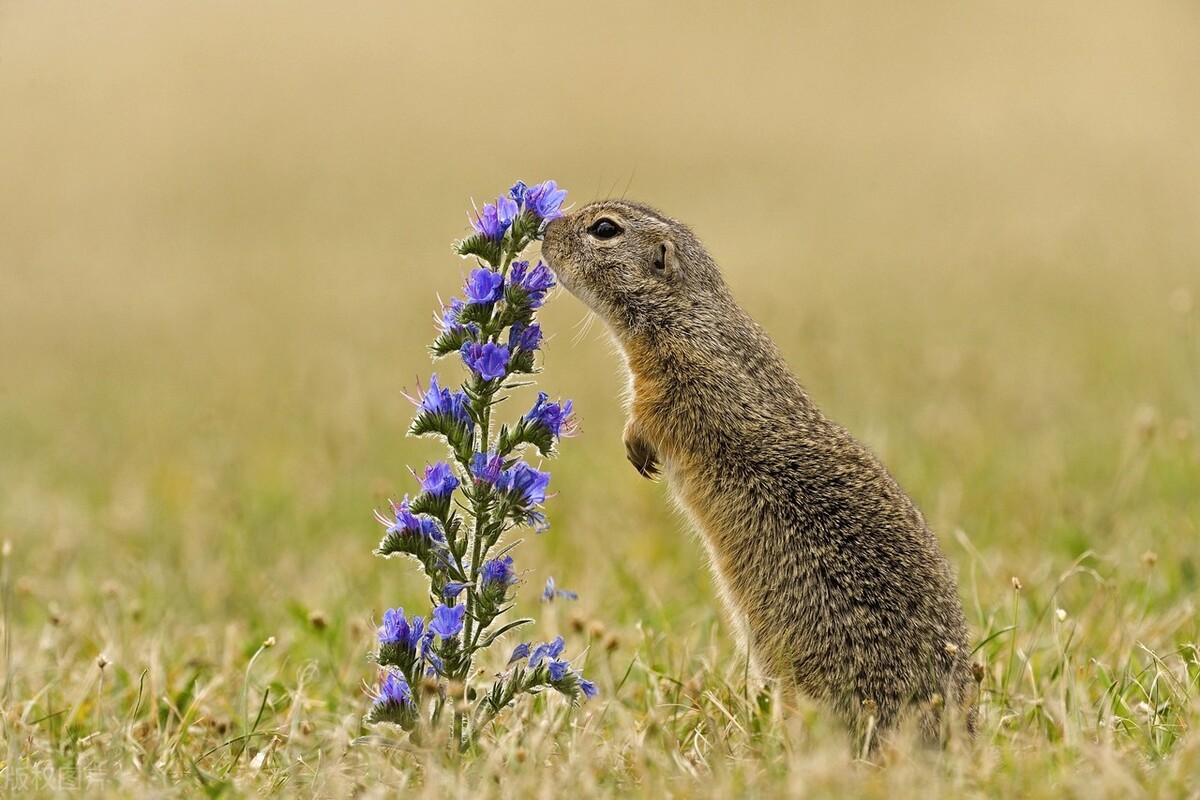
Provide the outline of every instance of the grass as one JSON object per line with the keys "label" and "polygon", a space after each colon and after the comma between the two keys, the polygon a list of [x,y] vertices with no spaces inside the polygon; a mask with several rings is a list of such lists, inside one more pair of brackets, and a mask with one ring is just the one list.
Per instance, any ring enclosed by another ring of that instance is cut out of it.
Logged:
{"label": "grass", "polygon": [[[459,23],[447,9],[350,11],[334,20],[311,8],[161,13],[115,3],[85,11],[16,3],[0,18],[0,96],[15,120],[0,127],[0,513],[4,731],[0,786],[12,793],[76,790],[124,795],[511,795],[1194,797],[1200,773],[1200,662],[1196,599],[1200,576],[1200,239],[1195,231],[1200,164],[1187,137],[1196,71],[1189,12],[1164,5],[1158,17],[1044,11],[1036,30],[1000,11],[822,15],[780,6],[777,17],[730,22],[714,7],[680,20],[677,5],[654,6],[622,42],[585,37],[568,10],[538,20],[549,73],[536,103],[474,94],[471,113],[445,113],[526,31],[494,9],[452,49],[443,44]],[[502,717],[480,748],[457,761],[363,726],[373,622],[387,606],[418,604],[423,588],[405,566],[370,556],[380,534],[371,510],[412,485],[408,469],[436,456],[432,443],[404,438],[411,407],[400,394],[428,375],[429,314],[458,287],[462,265],[447,252],[471,193],[480,199],[515,177],[558,179],[578,202],[624,188],[691,221],[722,264],[739,299],[771,332],[819,404],[873,447],[925,511],[955,566],[984,677],[980,743],[935,753],[900,747],[886,770],[853,761],[844,733],[814,705],[789,714],[751,694],[700,553],[659,486],[641,480],[623,460],[617,365],[599,325],[582,334],[583,306],[564,294],[551,300],[543,388],[576,399],[584,430],[553,465],[552,531],[522,546],[529,585],[513,613],[537,617],[536,638],[562,633],[602,695],[575,711],[547,696]],[[580,601],[540,606],[536,590],[550,574]],[[661,86],[674,86],[674,114],[664,116]],[[1137,53],[1117,66],[1096,54]]]}

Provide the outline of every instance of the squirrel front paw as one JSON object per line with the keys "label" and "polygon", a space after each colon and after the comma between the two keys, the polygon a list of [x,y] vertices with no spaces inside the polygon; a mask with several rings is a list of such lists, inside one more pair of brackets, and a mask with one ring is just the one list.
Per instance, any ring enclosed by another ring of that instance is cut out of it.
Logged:
{"label": "squirrel front paw", "polygon": [[657,455],[654,450],[649,444],[639,437],[626,434],[624,441],[627,458],[641,476],[652,480],[657,479],[660,474],[660,465]]}

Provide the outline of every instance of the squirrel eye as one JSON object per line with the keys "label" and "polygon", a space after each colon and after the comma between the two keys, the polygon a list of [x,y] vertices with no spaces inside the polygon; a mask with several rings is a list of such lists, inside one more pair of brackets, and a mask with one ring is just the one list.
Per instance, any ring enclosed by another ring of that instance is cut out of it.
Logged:
{"label": "squirrel eye", "polygon": [[613,220],[606,218],[601,218],[595,222],[587,229],[588,233],[598,239],[605,240],[614,238],[623,231]]}

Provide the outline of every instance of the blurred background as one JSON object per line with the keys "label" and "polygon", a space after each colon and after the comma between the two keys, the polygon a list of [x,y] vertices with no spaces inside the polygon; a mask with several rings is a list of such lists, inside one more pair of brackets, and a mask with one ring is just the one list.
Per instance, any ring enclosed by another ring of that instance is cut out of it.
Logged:
{"label": "blurred background", "polygon": [[[415,486],[409,472],[439,455],[432,443],[404,438],[412,408],[400,393],[428,379],[432,314],[469,269],[449,248],[468,229],[465,213],[520,180],[556,179],[575,204],[618,194],[645,201],[692,225],[720,262],[738,298],[772,333],[820,406],[871,444],[927,512],[975,598],[1003,594],[1010,574],[1055,574],[1089,549],[1113,570],[1154,548],[1162,557],[1165,593],[1195,587],[1198,386],[1193,307],[1200,285],[1200,7],[1183,3],[772,3],[741,7],[687,2],[570,4],[286,3],[8,2],[0,6],[0,536],[11,540],[17,622],[110,609],[64,648],[136,662],[145,642],[226,629],[286,637],[297,616],[319,608],[345,623],[422,596],[411,569],[370,556],[380,534],[370,511]],[[536,590],[550,573],[611,625],[690,633],[695,622],[721,630],[701,552],[666,506],[664,487],[642,482],[623,460],[618,364],[600,323],[584,333],[585,307],[560,293],[546,311],[545,390],[575,398],[583,429],[556,461],[550,533],[526,542],[520,554]],[[369,631],[341,643],[341,654],[365,674]],[[133,630],[111,609],[133,605],[146,611]],[[1139,448],[1153,434],[1164,450],[1149,458]]]}

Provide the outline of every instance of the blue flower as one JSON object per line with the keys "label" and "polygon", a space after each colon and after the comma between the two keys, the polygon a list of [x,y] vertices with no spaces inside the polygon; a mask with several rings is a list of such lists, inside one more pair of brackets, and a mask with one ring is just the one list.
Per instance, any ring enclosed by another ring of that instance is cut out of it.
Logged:
{"label": "blue flower", "polygon": [[542,220],[549,221],[562,216],[560,208],[567,194],[566,190],[558,190],[556,181],[550,180],[528,188],[525,193],[524,198],[526,209]]}
{"label": "blue flower", "polygon": [[546,658],[557,659],[566,645],[561,635],[555,638],[552,642],[537,645],[533,650],[529,658],[528,666],[531,669],[537,668]]}
{"label": "blue flower", "polygon": [[451,397],[451,404],[450,415],[453,419],[466,427],[469,431],[474,429],[474,421],[469,411],[469,400],[465,392],[460,391],[454,393]]}
{"label": "blue flower", "polygon": [[450,581],[445,584],[443,588],[443,595],[448,599],[454,599],[465,589],[471,584],[460,582],[454,582]]}
{"label": "blue flower", "polygon": [[572,600],[578,600],[578,593],[562,589],[558,589],[553,578],[548,576],[548,578],[541,598],[543,602],[550,602],[557,598]]}
{"label": "blue flower", "polygon": [[530,424],[539,425],[548,429],[553,437],[561,438],[564,427],[570,432],[570,417],[573,407],[572,401],[568,401],[564,404],[550,402],[547,394],[540,391],[533,407],[524,417]]}
{"label": "blue flower", "polygon": [[542,339],[541,326],[535,323],[527,327],[516,321],[510,328],[509,349],[515,351],[519,349],[530,352],[536,351],[540,346]]}
{"label": "blue flower", "polygon": [[477,304],[491,304],[503,298],[503,286],[504,278],[500,273],[484,268],[476,268],[470,275],[466,283],[464,291],[469,302]]}
{"label": "blue flower", "polygon": [[511,664],[515,662],[529,657],[530,653],[530,643],[521,643],[515,647],[511,656],[507,663]]}
{"label": "blue flower", "polygon": [[581,677],[579,679],[579,688],[585,696],[590,699],[596,697],[598,693],[598,689],[595,683],[594,683]]}
{"label": "blue flower", "polygon": [[509,197],[520,206],[524,203],[525,195],[527,191],[527,187],[525,183],[518,180],[509,191]]}
{"label": "blue flower", "polygon": [[570,665],[567,661],[559,660],[549,661],[548,668],[551,682],[557,682],[562,680],[566,675],[569,669]]}
{"label": "blue flower", "polygon": [[506,347],[490,342],[482,345],[476,342],[468,342],[463,345],[461,352],[464,364],[484,380],[493,380],[504,377],[507,373],[510,357],[510,352]]}
{"label": "blue flower", "polygon": [[542,534],[549,530],[550,524],[545,515],[540,511],[531,509],[526,516],[526,523],[534,529],[535,533]]}
{"label": "blue flower", "polygon": [[497,199],[498,218],[506,227],[511,225],[516,218],[520,210],[519,204],[513,198],[506,196],[502,196]]}
{"label": "blue flower", "polygon": [[500,240],[511,225],[519,210],[517,202],[509,197],[500,197],[496,204],[485,204],[482,210],[478,211],[475,219],[471,220],[471,224],[478,233],[488,239],[495,240]]}
{"label": "blue flower", "polygon": [[506,587],[514,583],[517,579],[513,569],[513,560],[511,556],[506,556],[502,558],[492,559],[484,563],[480,571],[481,579],[481,588],[486,591],[491,585]]}
{"label": "blue flower", "polygon": [[463,621],[466,610],[464,604],[452,607],[440,605],[433,612],[432,618],[429,624],[429,631],[445,640],[456,635],[463,629]]}
{"label": "blue flower", "polygon": [[451,494],[459,485],[459,481],[453,472],[449,464],[445,462],[438,462],[427,467],[420,483],[423,490],[434,497],[443,498]]}
{"label": "blue flower", "polygon": [[495,485],[502,475],[503,461],[497,453],[476,453],[472,459],[471,471],[476,481],[486,483],[490,485]]}
{"label": "blue flower", "polygon": [[453,393],[447,388],[439,387],[436,374],[432,374],[430,380],[429,388],[421,397],[419,404],[420,410],[435,416],[445,417],[466,427],[468,431],[473,430],[474,424],[467,410],[469,401],[466,395],[462,391]]}
{"label": "blue flower", "polygon": [[523,462],[519,462],[513,467],[502,474],[497,482],[497,487],[503,491],[509,492],[516,496],[522,505],[531,506],[543,503],[546,498],[546,490],[551,477],[549,473],[539,471]]}
{"label": "blue flower", "polygon": [[427,631],[421,642],[420,653],[421,658],[430,665],[426,672],[427,675],[444,674],[445,670],[444,664],[440,657],[432,651],[432,641],[434,634],[431,620],[431,626]]}
{"label": "blue flower", "polygon": [[409,706],[413,701],[412,691],[402,673],[388,671],[380,686],[379,692],[375,697],[375,704],[379,706],[393,705],[400,706]]}
{"label": "blue flower", "polygon": [[389,609],[384,612],[383,622],[378,631],[378,638],[381,643],[398,645],[408,650],[415,650],[424,633],[424,618],[415,615],[409,620],[405,618],[404,608]]}
{"label": "blue flower", "polygon": [[477,233],[488,239],[497,240],[502,238],[508,226],[502,225],[499,220],[497,207],[492,204],[485,204],[482,210],[477,210],[477,215],[473,220],[468,213],[468,218]]}
{"label": "blue flower", "polygon": [[531,308],[537,308],[543,303],[546,292],[555,285],[553,274],[543,262],[539,261],[534,268],[529,270],[529,261],[517,261],[512,263],[509,278],[510,285],[522,288],[528,295]]}
{"label": "blue flower", "polygon": [[435,521],[423,515],[414,515],[409,509],[409,502],[407,497],[399,504],[393,503],[393,510],[395,514],[395,523],[387,528],[387,534],[415,534],[427,539],[438,542],[445,542],[445,537]]}
{"label": "blue flower", "polygon": [[449,303],[443,307],[440,320],[443,333],[448,333],[456,331],[463,327],[460,322],[460,316],[465,304],[460,300],[456,298],[452,298]]}
{"label": "blue flower", "polygon": [[451,393],[448,388],[442,388],[438,385],[436,372],[431,377],[428,390],[422,394],[419,405],[421,409],[432,414],[438,414],[449,413],[452,404]]}

